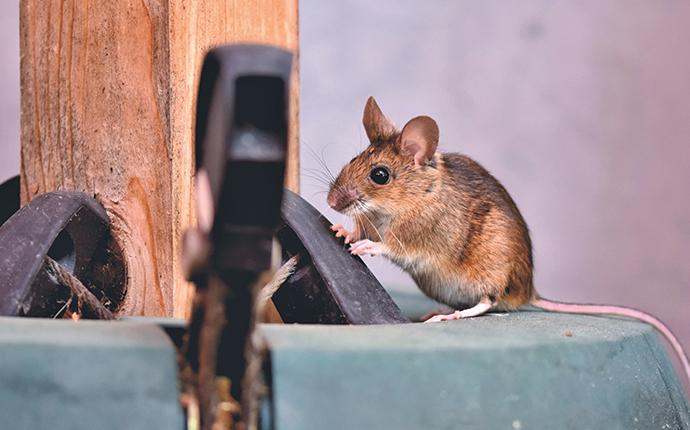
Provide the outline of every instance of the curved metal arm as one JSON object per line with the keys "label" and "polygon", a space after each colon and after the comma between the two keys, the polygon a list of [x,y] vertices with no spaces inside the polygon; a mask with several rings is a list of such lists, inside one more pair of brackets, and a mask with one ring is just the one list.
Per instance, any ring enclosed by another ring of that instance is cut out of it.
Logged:
{"label": "curved metal arm", "polygon": [[298,195],[286,189],[282,209],[282,216],[284,224],[277,234],[284,252],[289,256],[300,255],[300,261],[297,270],[276,293],[273,297],[273,301],[285,322],[333,324],[390,324],[410,322],[402,314],[398,307],[378,281],[359,257],[350,255],[344,248],[342,239],[336,238],[330,228],[331,223],[318,211]]}
{"label": "curved metal arm", "polygon": [[[58,289],[56,281],[46,270],[46,256],[51,257],[82,281],[92,273],[97,254],[103,250],[109,237],[109,223],[105,210],[97,201],[85,193],[71,192],[53,192],[38,196],[16,213],[0,227],[0,315],[19,315],[41,317],[52,317],[61,309],[60,301],[69,296],[68,292]],[[120,278],[124,278],[124,268],[115,261],[111,261]]]}

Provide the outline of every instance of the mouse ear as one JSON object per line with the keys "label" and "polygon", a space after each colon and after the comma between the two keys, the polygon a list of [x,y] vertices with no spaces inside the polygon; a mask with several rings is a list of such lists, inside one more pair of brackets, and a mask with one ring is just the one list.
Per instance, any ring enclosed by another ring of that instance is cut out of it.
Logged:
{"label": "mouse ear", "polygon": [[415,166],[422,165],[430,160],[437,149],[439,137],[439,129],[435,121],[431,118],[427,116],[419,116],[410,120],[404,127],[400,136],[400,145],[404,151],[413,157]]}
{"label": "mouse ear", "polygon": [[384,115],[373,97],[370,96],[366,103],[363,115],[363,124],[370,142],[374,143],[378,141],[390,139],[397,131],[395,124]]}

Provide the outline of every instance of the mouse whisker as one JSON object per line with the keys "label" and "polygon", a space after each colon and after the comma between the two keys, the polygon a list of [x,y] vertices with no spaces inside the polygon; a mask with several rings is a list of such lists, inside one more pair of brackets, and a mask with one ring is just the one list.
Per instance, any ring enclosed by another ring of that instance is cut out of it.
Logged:
{"label": "mouse whisker", "polygon": [[361,202],[363,201],[359,201],[357,202],[362,211],[361,216],[369,223],[374,230],[375,232],[378,236],[378,241],[383,242],[385,242],[384,241],[383,237],[378,229],[366,214],[366,208],[365,203]]}
{"label": "mouse whisker", "polygon": [[364,227],[364,225],[361,219],[361,215],[360,210],[356,201],[352,209],[352,218],[355,224],[355,228],[364,239],[369,239],[367,230]]}
{"label": "mouse whisker", "polygon": [[308,171],[304,171],[300,173],[303,175],[308,176],[315,178],[323,182],[329,182],[328,179],[324,178],[322,174],[315,172]]}
{"label": "mouse whisker", "polygon": [[363,227],[361,220],[359,216],[357,216],[353,219],[355,220],[356,229],[361,232],[360,236],[366,239],[368,239],[368,235],[367,232]]}
{"label": "mouse whisker", "polygon": [[330,175],[323,170],[315,168],[302,168],[301,174],[306,175],[311,175],[312,178],[318,177],[320,181],[321,181],[330,185],[335,181],[330,177]]}
{"label": "mouse whisker", "polygon": [[327,176],[327,173],[322,169],[311,167],[302,167],[301,169],[302,171],[306,171],[312,173],[317,173],[324,176]]}
{"label": "mouse whisker", "polygon": [[[365,211],[363,215],[369,223],[376,231],[380,238],[380,241],[383,242],[384,241],[379,231],[373,223],[366,215],[366,211],[370,211],[371,211],[371,207],[365,202],[359,201],[360,205],[362,206]],[[406,248],[397,236],[393,233],[392,229],[388,229],[387,232],[390,233],[393,238],[397,241],[406,257],[409,257],[408,253]]]}
{"label": "mouse whisker", "polygon": [[318,182],[323,185],[330,187],[331,183],[327,180],[320,176],[314,175],[310,173],[306,172],[308,173],[303,172],[302,174],[303,176]]}
{"label": "mouse whisker", "polygon": [[322,173],[330,179],[335,182],[335,177],[325,161],[324,152],[326,148],[325,146],[323,147],[320,155],[309,145],[303,140],[302,143],[308,150],[314,159],[320,164],[323,169],[324,170],[318,173]]}
{"label": "mouse whisker", "polygon": [[361,215],[363,219],[367,221],[369,225],[373,228],[374,232],[378,235],[378,241],[382,242],[384,241],[383,237],[378,229],[371,220],[370,220],[365,211],[362,211]]}
{"label": "mouse whisker", "polygon": [[325,168],[329,175],[332,180],[335,181],[336,179],[335,177],[329,168],[325,160],[324,152],[326,148],[326,146],[323,146],[321,150],[321,158],[323,167]]}

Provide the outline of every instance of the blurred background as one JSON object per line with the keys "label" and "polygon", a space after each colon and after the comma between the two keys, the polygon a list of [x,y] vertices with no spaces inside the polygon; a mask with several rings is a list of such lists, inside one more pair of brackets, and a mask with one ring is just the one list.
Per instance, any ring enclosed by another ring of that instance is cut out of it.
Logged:
{"label": "blurred background", "polygon": [[[422,113],[436,118],[441,130],[441,150],[464,152],[488,168],[510,191],[531,228],[535,252],[537,289],[548,298],[570,301],[610,303],[637,307],[662,317],[690,349],[690,68],[690,3],[679,0],[663,2],[616,0],[561,1],[525,0],[518,2],[491,0],[423,2],[408,0],[322,2],[318,0],[300,0],[301,119],[302,162],[306,168],[320,169],[319,157],[335,172],[368,144],[360,120],[366,97],[374,94],[385,113],[399,125]],[[19,173],[19,87],[18,0],[1,0],[4,12],[0,17],[0,181]],[[387,287],[415,291],[411,279],[383,259],[364,258]],[[325,187],[304,174],[302,194],[333,221],[345,221],[325,205]]]}
{"label": "blurred background", "polygon": [[19,174],[20,167],[19,146],[19,116],[20,108],[19,67],[19,0],[0,0],[3,12],[0,16],[0,183],[13,176]]}
{"label": "blurred background", "polygon": [[[380,1],[355,0],[331,2],[300,0],[302,161],[306,167],[320,169],[316,157],[322,157],[334,174],[368,143],[360,121],[366,97],[373,94],[386,114],[400,126],[415,115],[426,114],[436,118],[441,131],[441,150],[463,152],[481,163],[503,183],[514,198],[531,228],[535,251],[536,287],[544,296],[552,299],[629,305],[661,316],[690,349],[690,3],[616,0],[561,1],[527,0],[516,2],[492,0],[418,2],[410,0]],[[414,290],[414,284],[404,273],[381,258],[364,258],[387,287]],[[303,174],[301,193],[333,221],[345,220],[326,206],[323,185]]]}

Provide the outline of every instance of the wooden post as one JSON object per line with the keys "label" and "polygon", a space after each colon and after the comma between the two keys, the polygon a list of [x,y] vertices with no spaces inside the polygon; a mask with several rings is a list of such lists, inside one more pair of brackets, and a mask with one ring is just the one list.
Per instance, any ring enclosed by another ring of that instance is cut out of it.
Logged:
{"label": "wooden post", "polygon": [[[21,87],[21,194],[23,204],[40,193],[56,190],[77,190],[93,194],[107,209],[116,239],[124,251],[128,274],[127,294],[122,307],[122,314],[185,316],[189,309],[190,287],[182,278],[180,260],[181,233],[194,221],[193,196],[193,132],[197,81],[204,53],[209,47],[224,43],[255,42],[272,44],[298,52],[297,0],[127,0],[107,1],[85,0],[20,0]],[[289,188],[298,190],[298,69],[295,61],[291,95],[290,156],[286,181]]]}

